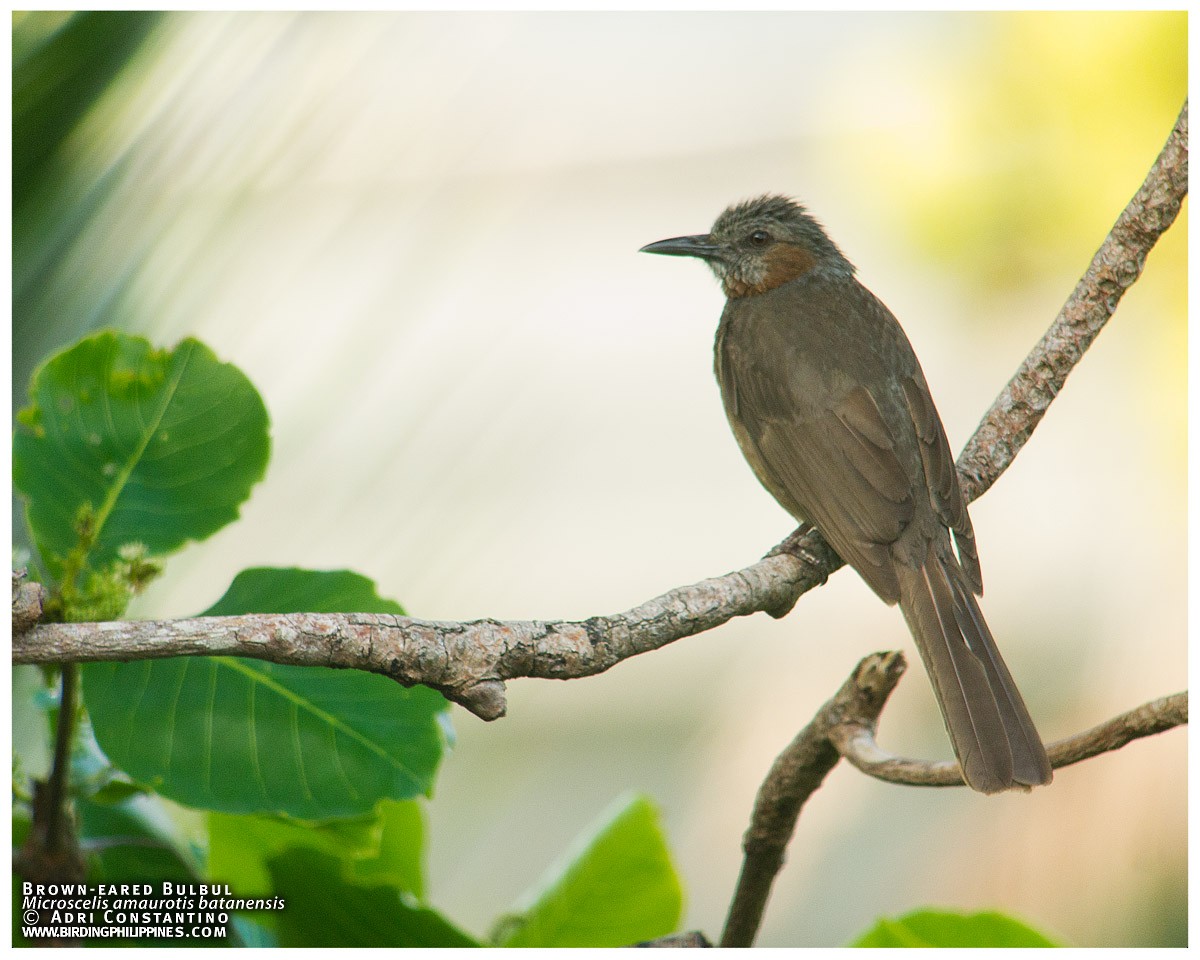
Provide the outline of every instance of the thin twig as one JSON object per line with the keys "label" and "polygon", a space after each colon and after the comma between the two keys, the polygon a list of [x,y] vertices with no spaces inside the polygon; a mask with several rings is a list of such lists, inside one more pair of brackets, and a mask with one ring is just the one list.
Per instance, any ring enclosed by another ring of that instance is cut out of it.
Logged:
{"label": "thin twig", "polygon": [[[1149,702],[1083,732],[1048,745],[1047,749],[1053,769],[1059,769],[1119,748],[1134,740],[1160,733],[1188,722],[1188,695],[1186,691]],[[921,761],[897,757],[877,745],[873,729],[852,720],[830,733],[830,738],[840,754],[859,770],[875,778],[893,783],[916,786],[964,786],[958,763],[951,761]]]}
{"label": "thin twig", "polygon": [[46,825],[46,846],[51,851],[57,851],[63,843],[63,837],[70,824],[69,816],[65,806],[70,780],[70,758],[78,696],[79,668],[77,664],[64,664],[61,671],[60,684],[60,695],[53,761],[47,785],[47,810],[49,818]]}

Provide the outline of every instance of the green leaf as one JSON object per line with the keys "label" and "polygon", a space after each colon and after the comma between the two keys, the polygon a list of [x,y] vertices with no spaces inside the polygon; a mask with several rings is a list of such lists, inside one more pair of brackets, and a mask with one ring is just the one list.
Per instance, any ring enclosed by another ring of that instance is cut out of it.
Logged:
{"label": "green leaf", "polygon": [[348,864],[350,879],[361,884],[384,883],[423,900],[425,893],[424,862],[426,826],[423,807],[416,801],[382,803],[379,808],[380,832],[378,852],[371,856],[352,859]]}
{"label": "green leaf", "polygon": [[268,861],[294,848],[304,848],[341,858],[364,857],[379,853],[379,832],[375,817],[353,818],[314,823],[267,815],[233,815],[213,812],[208,815],[208,875],[214,882],[227,883],[241,896],[265,896],[273,890]]}
{"label": "green leaf", "polygon": [[201,540],[236,518],[253,485],[263,477],[269,453],[268,416],[256,389],[236,367],[221,362],[202,344],[189,338],[170,351],[154,349],[146,339],[107,331],[85,339],[46,362],[35,374],[30,390],[31,404],[19,413],[13,448],[14,483],[28,501],[27,519],[44,563],[59,578],[69,553],[83,545],[88,566],[95,570],[117,559],[121,546],[142,543],[156,556],[174,551],[190,540]]}
{"label": "green leaf", "polygon": [[88,854],[88,883],[157,883],[165,880],[177,883],[204,882],[195,870],[177,851],[174,839],[168,834],[171,827],[167,814],[161,810],[161,802],[149,797],[141,797],[118,804],[95,803],[89,799],[76,798],[75,805],[81,843]]}
{"label": "green leaf", "polygon": [[358,883],[385,884],[420,898],[424,895],[423,862],[424,836],[424,815],[417,801],[382,802],[370,817],[317,824],[261,815],[236,816],[218,813],[209,814],[209,877],[216,882],[229,883],[240,896],[266,896],[272,890],[268,861],[293,848],[305,848],[340,858],[350,879]]}
{"label": "green leaf", "polygon": [[[180,884],[204,882],[189,859],[180,852],[181,840],[174,836],[178,831],[157,798],[141,796],[119,804],[98,804],[89,799],[76,799],[75,806],[81,845],[87,856],[87,880],[88,885],[105,884],[150,884],[156,887],[164,881]],[[222,938],[201,940],[189,937],[169,941],[131,938],[106,938],[88,942],[96,946],[122,947],[135,946],[175,947],[196,946],[199,942],[212,946],[229,946],[237,943],[240,937],[230,928]]]}
{"label": "green leaf", "polygon": [[92,803],[100,805],[114,805],[123,803],[132,798],[146,793],[146,789],[141,785],[118,779],[113,779],[92,794],[89,799]]}
{"label": "green leaf", "polygon": [[223,616],[253,613],[341,613],[348,612],[405,614],[404,608],[394,600],[379,597],[373,580],[348,570],[318,571],[295,568],[249,568],[236,576],[223,596],[200,615],[205,616]]}
{"label": "green leaf", "polygon": [[275,915],[281,946],[312,947],[471,947],[480,945],[432,909],[420,907],[391,887],[350,884],[341,876],[338,860],[312,850],[294,849],[272,860],[270,866],[274,889],[286,902],[286,907]]}
{"label": "green leaf", "polygon": [[100,745],[111,760],[134,779],[185,805],[235,813],[276,812],[308,820],[364,814],[381,798],[405,799],[430,791],[444,741],[437,717],[447,708],[443,697],[426,687],[407,690],[381,676],[320,668],[284,667],[264,662],[229,658],[180,658],[151,662],[89,664],[85,672],[85,697]]}
{"label": "green leaf", "polygon": [[[388,678],[358,671],[278,665],[256,660],[220,657],[89,664],[83,670],[85,699],[98,741],[109,758],[133,778],[186,805],[230,813],[278,813],[309,821],[366,814],[383,798],[402,800],[429,793],[450,734],[444,697],[425,687],[404,688]],[[398,603],[378,597],[371,581],[352,572],[255,569],[239,574],[227,593],[206,614],[317,612],[400,612]]]}
{"label": "green leaf", "polygon": [[505,930],[500,942],[507,947],[619,947],[663,936],[676,929],[682,913],[682,889],[671,860],[656,808],[645,796],[619,799],[594,828],[577,840],[562,862],[551,870],[537,891],[524,898],[532,904],[502,921]]}
{"label": "green leaf", "polygon": [[875,926],[849,945],[856,947],[1057,947],[1061,945],[1012,917],[996,912],[983,912],[971,914],[920,909],[895,919],[881,918]]}

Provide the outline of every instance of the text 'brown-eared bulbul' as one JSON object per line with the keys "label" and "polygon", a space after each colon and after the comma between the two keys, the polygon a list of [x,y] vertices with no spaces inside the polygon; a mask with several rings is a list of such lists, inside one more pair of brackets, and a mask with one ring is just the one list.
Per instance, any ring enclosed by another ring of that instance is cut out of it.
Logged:
{"label": "text 'brown-eared bulbul'", "polygon": [[765,196],[729,207],[706,234],[663,240],[641,248],[645,252],[701,258],[713,269],[727,297],[715,340],[715,369],[728,419],[742,451],[761,483],[797,521],[810,522],[888,605],[899,603],[929,674],[955,752],[968,785],[984,794],[1047,783],[1052,775],[1045,749],[975,599],[983,586],[972,527],[944,429],[912,347],[894,315],[855,278],[855,268],[802,206],[782,196]]}

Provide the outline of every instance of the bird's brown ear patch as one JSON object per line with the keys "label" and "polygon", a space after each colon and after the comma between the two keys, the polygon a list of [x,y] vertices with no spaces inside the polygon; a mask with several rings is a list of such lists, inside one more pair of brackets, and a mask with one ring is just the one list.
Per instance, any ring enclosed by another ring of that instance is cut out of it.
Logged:
{"label": "bird's brown ear patch", "polygon": [[806,274],[816,266],[818,260],[807,248],[793,243],[778,242],[762,254],[762,264],[761,279],[755,282],[740,278],[732,270],[723,277],[723,286],[726,296],[731,299],[762,294]]}
{"label": "bird's brown ear patch", "polygon": [[781,242],[773,245],[764,257],[766,269],[760,292],[765,292],[804,275],[814,268],[817,262],[816,257],[805,247],[790,243]]}

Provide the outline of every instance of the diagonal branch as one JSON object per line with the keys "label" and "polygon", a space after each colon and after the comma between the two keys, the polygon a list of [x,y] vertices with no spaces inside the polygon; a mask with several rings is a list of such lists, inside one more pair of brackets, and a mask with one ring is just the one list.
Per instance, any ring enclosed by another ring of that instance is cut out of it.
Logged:
{"label": "diagonal branch", "polygon": [[[504,681],[522,677],[572,679],[605,671],[622,660],[758,611],[783,617],[804,593],[823,582],[843,563],[814,529],[801,528],[763,559],[742,570],[673,590],[622,613],[575,622],[533,621],[434,622],[386,615],[350,614],[300,614],[28,626],[28,618],[19,619],[14,596],[13,663],[45,663],[203,655],[241,655],[283,663],[364,669],[387,675],[404,684],[428,684],[486,720],[500,717],[505,711]],[[1119,219],[1054,323],[997,399],[960,457],[960,476],[969,500],[983,494],[1009,465],[1080,358],[1114,310],[1122,294],[1138,278],[1149,250],[1175,219],[1187,190],[1187,103],[1143,185]]]}
{"label": "diagonal branch", "polygon": [[1186,100],[1169,137],[1140,188],[1118,218],[1058,316],[994,402],[959,457],[957,465],[968,501],[981,496],[1012,462],[1063,387],[1067,377],[1111,317],[1123,295],[1141,275],[1149,251],[1177,217],[1188,188],[1188,104]]}

